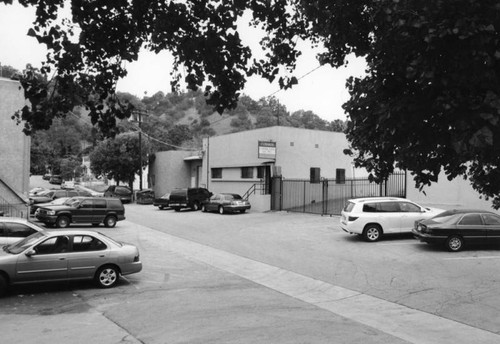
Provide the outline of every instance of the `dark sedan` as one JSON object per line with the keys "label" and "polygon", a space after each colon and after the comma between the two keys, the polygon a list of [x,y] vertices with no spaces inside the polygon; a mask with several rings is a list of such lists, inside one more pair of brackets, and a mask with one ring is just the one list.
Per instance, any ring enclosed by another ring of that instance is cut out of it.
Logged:
{"label": "dark sedan", "polygon": [[432,244],[444,244],[449,251],[456,252],[461,250],[465,244],[474,243],[484,243],[500,239],[500,216],[495,213],[483,210],[465,209],[456,209],[447,211],[429,219],[416,222],[413,232],[414,236],[420,241]]}
{"label": "dark sedan", "polygon": [[153,205],[157,207],[161,210],[162,210],[169,207],[170,195],[170,193],[167,193],[165,194],[159,198],[155,198],[153,201]]}
{"label": "dark sedan", "polygon": [[243,213],[247,210],[251,208],[251,206],[248,200],[243,199],[240,195],[231,193],[222,193],[218,194],[214,194],[207,200],[202,203],[202,212],[213,211],[217,211],[221,214],[228,212],[239,212]]}

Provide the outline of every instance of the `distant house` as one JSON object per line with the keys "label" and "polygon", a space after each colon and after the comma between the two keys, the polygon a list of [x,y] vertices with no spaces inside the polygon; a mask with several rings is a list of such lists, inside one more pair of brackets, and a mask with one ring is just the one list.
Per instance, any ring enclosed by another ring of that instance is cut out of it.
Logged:
{"label": "distant house", "polygon": [[26,103],[23,92],[18,81],[8,79],[4,78],[0,78],[0,188],[0,211],[4,211],[5,215],[22,216],[26,215],[29,186],[30,164],[30,152],[31,138],[22,132],[23,127],[18,125],[10,118],[15,112],[23,107]]}

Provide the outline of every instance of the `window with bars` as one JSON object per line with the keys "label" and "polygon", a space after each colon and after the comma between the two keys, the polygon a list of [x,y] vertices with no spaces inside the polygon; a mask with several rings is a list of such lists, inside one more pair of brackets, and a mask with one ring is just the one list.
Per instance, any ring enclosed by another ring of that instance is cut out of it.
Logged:
{"label": "window with bars", "polygon": [[221,179],[222,177],[222,168],[212,168],[211,171],[211,177],[214,179]]}
{"label": "window with bars", "polygon": [[254,167],[242,167],[241,170],[241,178],[244,179],[249,179],[253,178]]}

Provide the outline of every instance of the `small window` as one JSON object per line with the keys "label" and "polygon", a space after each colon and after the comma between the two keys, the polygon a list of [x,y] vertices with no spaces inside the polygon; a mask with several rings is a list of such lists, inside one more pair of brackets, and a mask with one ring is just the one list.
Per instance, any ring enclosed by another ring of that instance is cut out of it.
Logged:
{"label": "small window", "polygon": [[421,212],[421,208],[416,205],[412,203],[408,202],[401,202],[400,205],[401,211],[404,212],[412,212],[417,213]]}
{"label": "small window", "polygon": [[265,178],[265,171],[266,167],[264,166],[259,166],[257,169],[257,178],[261,179]]}
{"label": "small window", "polygon": [[222,168],[212,168],[211,170],[211,174],[213,179],[221,179],[222,177]]}
{"label": "small window", "polygon": [[483,214],[483,218],[486,225],[500,225],[500,217],[496,215],[490,214]]}
{"label": "small window", "polygon": [[315,144],[315,148],[319,148],[319,144]]}
{"label": "small window", "polygon": [[376,203],[368,203],[363,205],[363,212],[371,212],[369,213],[377,212],[377,207]]}
{"label": "small window", "polygon": [[252,167],[242,167],[241,170],[241,178],[244,179],[249,179],[253,178],[253,172],[254,168]]}
{"label": "small window", "polygon": [[400,212],[400,208],[398,203],[396,202],[382,202],[378,204],[378,211],[381,212]]}
{"label": "small window", "polygon": [[86,199],[88,200],[83,200],[80,204],[80,208],[83,208],[88,209],[93,208],[93,204],[92,200],[90,200]]}
{"label": "small window", "polygon": [[345,184],[345,169],[336,169],[336,184]]}
{"label": "small window", "polygon": [[92,251],[97,251],[106,249],[106,245],[98,239],[91,236],[83,235],[76,235],[78,236],[74,236],[73,243],[73,251],[77,252]]}
{"label": "small window", "polygon": [[101,209],[106,208],[106,200],[102,199],[94,199],[94,208],[99,208]]}
{"label": "small window", "polygon": [[290,142],[290,146],[293,147],[294,146],[294,142]]}
{"label": "small window", "polygon": [[482,225],[482,223],[481,216],[478,214],[468,214],[464,216],[460,222],[459,225]]}

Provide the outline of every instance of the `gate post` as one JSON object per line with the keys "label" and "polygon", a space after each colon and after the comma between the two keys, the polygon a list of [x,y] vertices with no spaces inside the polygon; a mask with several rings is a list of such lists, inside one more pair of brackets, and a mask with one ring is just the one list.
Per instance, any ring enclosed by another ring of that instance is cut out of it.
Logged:
{"label": "gate post", "polygon": [[322,192],[322,215],[326,215],[328,212],[328,183],[329,185],[328,179],[323,179]]}

